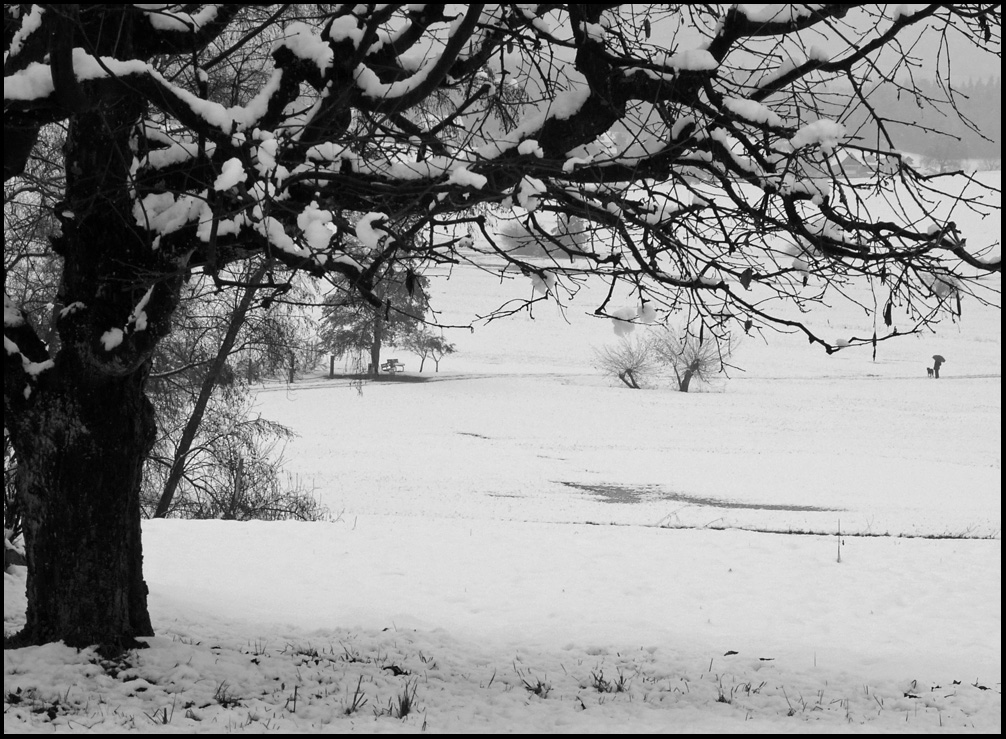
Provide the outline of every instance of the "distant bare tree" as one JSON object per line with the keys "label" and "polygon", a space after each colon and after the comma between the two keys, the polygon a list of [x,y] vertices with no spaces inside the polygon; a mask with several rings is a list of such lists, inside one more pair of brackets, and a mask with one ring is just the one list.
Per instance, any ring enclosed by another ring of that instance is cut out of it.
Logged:
{"label": "distant bare tree", "polygon": [[447,341],[443,335],[434,333],[424,326],[420,329],[407,335],[403,345],[407,349],[421,358],[419,372],[423,371],[427,358],[434,360],[435,372],[439,372],[439,363],[443,357],[456,351],[455,345]]}
{"label": "distant bare tree", "polygon": [[649,335],[635,334],[623,337],[614,345],[599,349],[595,352],[597,366],[607,375],[615,377],[631,389],[641,389],[650,377],[659,367],[652,339]]}
{"label": "distant bare tree", "polygon": [[688,392],[693,380],[708,382],[716,375],[723,372],[727,360],[733,352],[734,344],[729,335],[719,335],[696,330],[669,327],[660,331],[653,337],[651,344],[656,357],[673,371],[680,392]]}

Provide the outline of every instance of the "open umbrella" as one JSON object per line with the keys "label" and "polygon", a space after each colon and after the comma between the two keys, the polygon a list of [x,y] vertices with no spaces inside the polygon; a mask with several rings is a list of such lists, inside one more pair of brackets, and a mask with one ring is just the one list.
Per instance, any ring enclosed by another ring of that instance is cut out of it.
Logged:
{"label": "open umbrella", "polygon": [[933,368],[933,373],[935,378],[938,379],[940,375],[940,368],[942,364],[946,361],[943,356],[938,354],[933,356],[934,365]]}

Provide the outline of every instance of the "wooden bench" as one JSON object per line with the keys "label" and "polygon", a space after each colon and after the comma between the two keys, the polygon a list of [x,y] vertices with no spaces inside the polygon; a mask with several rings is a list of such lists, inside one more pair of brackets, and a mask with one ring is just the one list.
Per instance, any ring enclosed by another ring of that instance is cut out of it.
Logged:
{"label": "wooden bench", "polygon": [[387,372],[393,374],[404,371],[404,365],[395,358],[392,358],[381,364],[380,368],[382,372]]}

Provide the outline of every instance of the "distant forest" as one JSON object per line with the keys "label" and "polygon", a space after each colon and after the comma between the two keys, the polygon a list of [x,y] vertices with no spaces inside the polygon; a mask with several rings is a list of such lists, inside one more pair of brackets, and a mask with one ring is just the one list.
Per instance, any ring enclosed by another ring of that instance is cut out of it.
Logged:
{"label": "distant forest", "polygon": [[[971,81],[953,87],[954,99],[962,115],[973,123],[978,132],[970,128],[943,104],[937,109],[925,99],[947,100],[947,91],[935,83],[916,82],[917,92],[907,88],[899,93],[886,87],[869,95],[869,101],[885,118],[909,122],[913,125],[890,124],[889,131],[897,149],[919,155],[931,165],[956,167],[962,160],[974,160],[989,164],[1001,159],[1001,127],[1002,103],[1001,75],[984,81]],[[876,126],[872,130],[862,127],[858,133],[863,144],[870,145],[876,142]]]}

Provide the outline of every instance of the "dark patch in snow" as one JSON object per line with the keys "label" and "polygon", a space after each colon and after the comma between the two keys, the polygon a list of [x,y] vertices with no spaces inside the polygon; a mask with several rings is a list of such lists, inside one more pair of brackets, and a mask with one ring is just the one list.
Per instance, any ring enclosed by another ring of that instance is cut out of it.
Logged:
{"label": "dark patch in snow", "polygon": [[[413,374],[406,374],[402,372],[396,373],[362,374],[336,374],[327,379],[387,383],[420,383],[427,382],[430,378],[424,376]],[[296,383],[292,387],[297,388]]]}
{"label": "dark patch in snow", "polygon": [[644,501],[674,501],[697,505],[717,508],[803,512],[818,512],[841,511],[845,509],[804,505],[739,502],[702,496],[693,496],[663,489],[656,485],[643,485],[632,487],[609,484],[588,484],[560,481],[565,486],[584,491],[600,497],[607,503],[635,504]]}

